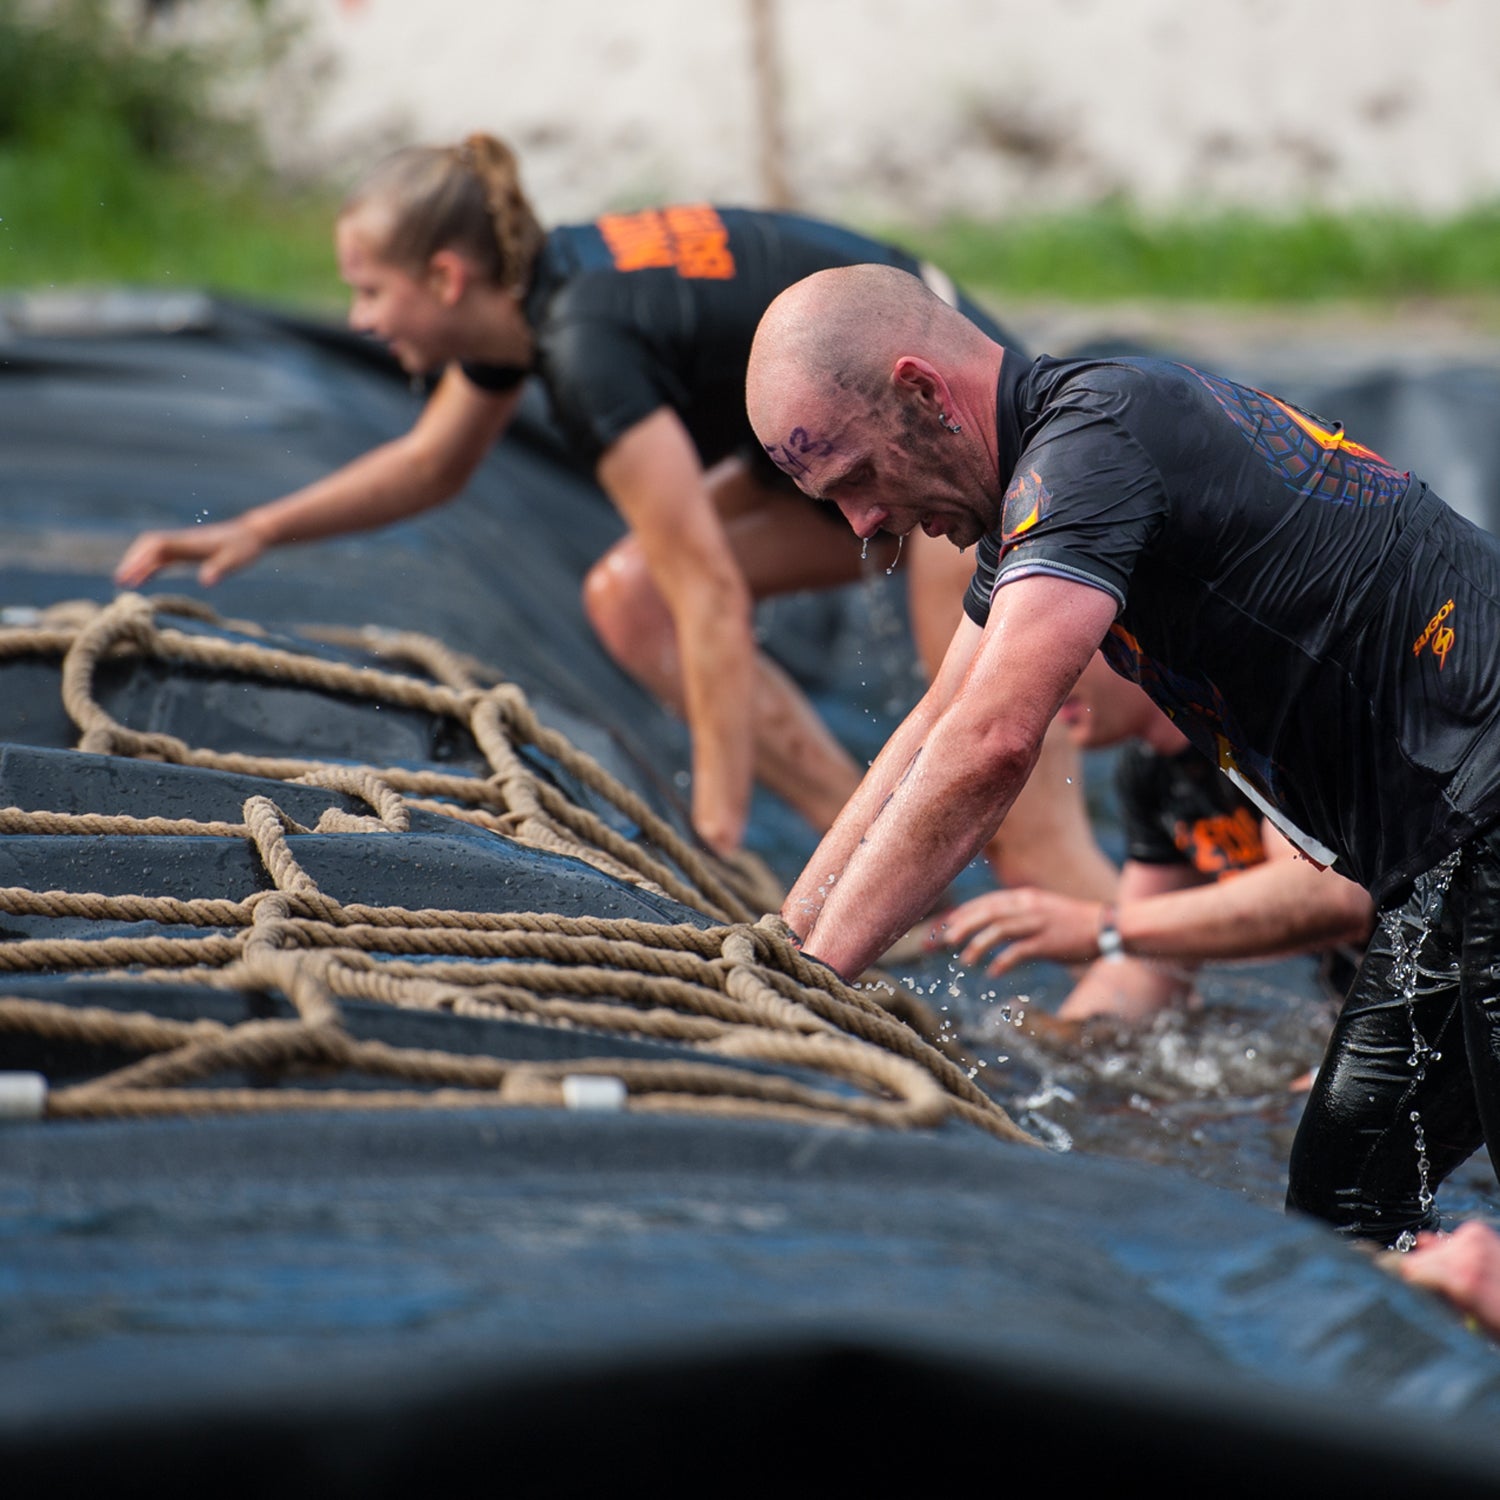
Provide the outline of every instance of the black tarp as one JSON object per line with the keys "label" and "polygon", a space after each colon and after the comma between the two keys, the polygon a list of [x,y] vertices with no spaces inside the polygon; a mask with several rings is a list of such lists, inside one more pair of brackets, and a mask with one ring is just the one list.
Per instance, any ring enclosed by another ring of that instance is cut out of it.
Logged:
{"label": "black tarp", "polygon": [[[1419,1476],[1452,1489],[1485,1487],[1499,1460],[1500,1352],[1324,1232],[1158,1169],[1010,1147],[955,1129],[920,1137],[778,1125],[477,1111],[449,1117],[377,1115],[0,1126],[0,1450],[17,1493],[152,1475],[157,1487],[273,1488],[301,1482],[335,1494],[490,1487],[570,1493],[624,1482],[801,1491],[839,1481],[885,1486],[911,1464],[937,1485],[1088,1476],[1135,1484],[1408,1492]],[[15,308],[0,348],[0,600],[14,620],[57,600],[110,597],[107,572],[138,528],[225,514],[311,478],[409,423],[419,397],[358,343],[266,312],[185,299],[164,327],[142,327],[138,302],[121,328],[43,332]],[[620,524],[533,409],[456,503],[387,532],[280,553],[208,595],[222,613],[287,630],[304,621],[423,630],[496,665],[524,685],[543,714],[679,820],[684,736],[603,658],[582,620],[577,583]],[[100,674],[106,705],[125,721],[216,743],[461,763],[470,751],[421,719],[123,664]],[[0,669],[6,801],[194,813],[235,805],[246,787],[233,777],[30,753],[73,743],[52,665],[32,660]],[[1473,483],[1449,496],[1483,517],[1497,492],[1492,372],[1383,372],[1334,390],[1287,391],[1316,410],[1354,401],[1402,442],[1408,427]],[[0,884],[239,887],[255,873],[182,846],[8,837]],[[772,626],[772,644],[826,688],[856,600],[796,602]],[[504,858],[433,822],[416,827],[425,900],[505,879]],[[299,848],[322,881],[407,889],[413,876],[303,836]],[[541,859],[519,877],[563,902],[607,883],[573,863],[564,878]],[[87,983],[43,976],[5,989],[126,1005]],[[1403,459],[1396,443],[1361,423],[1361,437]]]}

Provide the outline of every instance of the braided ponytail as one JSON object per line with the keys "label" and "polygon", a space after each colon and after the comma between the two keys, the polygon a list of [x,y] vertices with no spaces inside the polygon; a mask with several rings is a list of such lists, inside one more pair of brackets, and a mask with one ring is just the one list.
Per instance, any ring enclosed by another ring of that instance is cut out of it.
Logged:
{"label": "braided ponytail", "polygon": [[518,162],[509,147],[491,135],[474,132],[455,148],[413,147],[400,150],[377,165],[343,204],[340,218],[368,209],[384,221],[380,254],[389,262],[414,268],[424,266],[438,250],[455,249],[470,257],[494,286],[525,288],[546,235],[520,186]]}

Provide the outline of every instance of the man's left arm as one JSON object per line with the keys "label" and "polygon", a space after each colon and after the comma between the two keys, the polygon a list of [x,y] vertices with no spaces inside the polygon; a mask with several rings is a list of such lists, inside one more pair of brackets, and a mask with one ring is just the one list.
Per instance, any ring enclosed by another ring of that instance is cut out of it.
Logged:
{"label": "man's left arm", "polygon": [[1116,616],[1116,598],[1101,588],[1047,574],[1033,574],[998,588],[986,627],[957,690],[929,727],[890,793],[837,873],[803,947],[850,979],[870,965],[927,910],[950,881],[991,837],[1033,766],[1046,728]]}

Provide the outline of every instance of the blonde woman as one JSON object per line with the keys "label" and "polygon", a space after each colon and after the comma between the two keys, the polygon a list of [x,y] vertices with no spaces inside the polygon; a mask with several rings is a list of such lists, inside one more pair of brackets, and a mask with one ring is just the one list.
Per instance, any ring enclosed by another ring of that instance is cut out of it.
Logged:
{"label": "blonde woman", "polygon": [[[821,831],[832,822],[861,774],[787,675],[756,648],[751,621],[754,601],[781,592],[832,587],[859,577],[863,551],[834,509],[807,502],[757,447],[744,412],[744,376],[759,315],[784,286],[827,266],[874,260],[923,271],[909,255],[846,230],[793,215],[688,205],[604,216],[590,223],[544,230],[523,193],[513,153],[493,136],[473,135],[456,148],[410,147],[381,162],[346,202],[335,225],[339,272],[352,290],[350,325],[383,341],[408,372],[443,372],[413,428],[307,487],[217,524],[140,535],[123,556],[115,580],[134,588],[170,562],[196,561],[205,586],[254,561],[267,548],[386,525],[454,497],[513,418],[525,381],[539,378],[567,442],[588,460],[630,531],[592,567],[583,585],[586,614],[614,660],[687,721],[692,736],[692,822],[710,848],[729,854],[742,843],[752,779],[758,777]],[[917,637],[927,660],[938,660],[956,622],[968,569],[953,550],[916,536],[905,547]],[[1065,765],[1052,778],[1060,794],[1039,810],[1038,856],[1065,868],[1068,849],[1101,863]],[[997,337],[992,322],[931,269],[927,278]],[[868,554],[887,566],[898,554],[896,538],[881,538]],[[1025,860],[1015,870],[1032,883],[1056,884]]]}

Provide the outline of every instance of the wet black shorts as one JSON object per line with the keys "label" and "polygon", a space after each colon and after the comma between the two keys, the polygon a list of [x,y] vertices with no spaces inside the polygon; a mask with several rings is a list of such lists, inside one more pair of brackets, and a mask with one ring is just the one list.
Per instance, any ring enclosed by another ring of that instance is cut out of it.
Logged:
{"label": "wet black shorts", "polygon": [[1330,1042],[1292,1148],[1287,1207],[1324,1219],[1346,1234],[1388,1244],[1437,1222],[1434,1198],[1439,1183],[1483,1143],[1500,1160],[1500,831],[1493,828],[1420,877],[1406,900],[1383,911]]}

